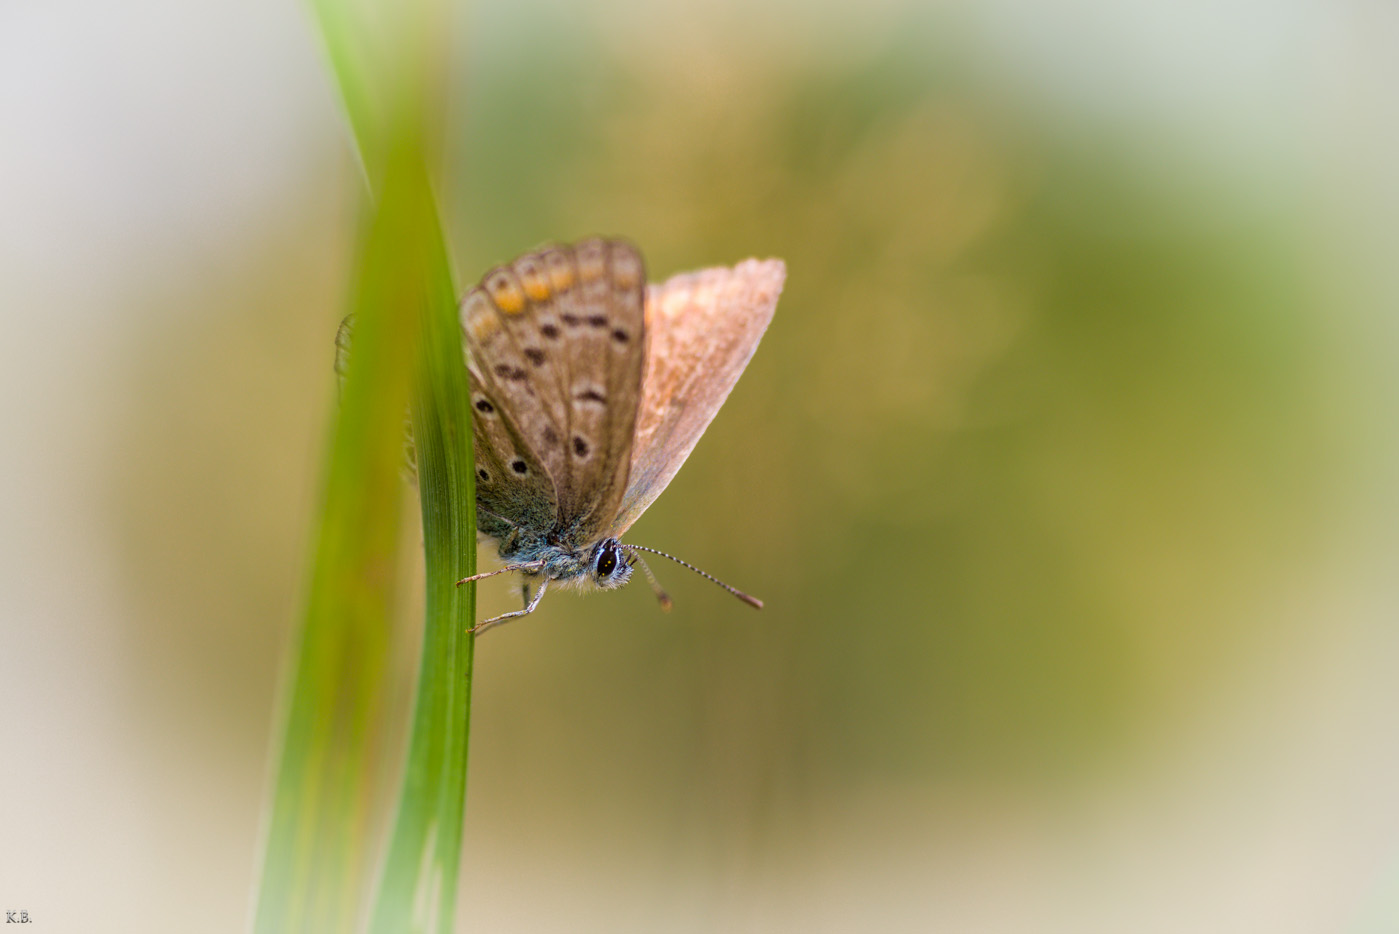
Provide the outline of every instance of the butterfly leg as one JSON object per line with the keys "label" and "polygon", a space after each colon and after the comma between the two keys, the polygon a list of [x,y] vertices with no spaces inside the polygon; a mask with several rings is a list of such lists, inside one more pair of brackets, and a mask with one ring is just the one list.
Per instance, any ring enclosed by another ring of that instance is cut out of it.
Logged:
{"label": "butterfly leg", "polygon": [[457,586],[470,582],[476,581],[504,573],[515,571],[533,572],[543,567],[544,561],[537,561],[510,565],[488,572],[481,573],[456,581]]}
{"label": "butterfly leg", "polygon": [[[547,577],[541,581],[540,587],[522,610],[511,612],[479,622],[475,627],[468,631],[478,636],[488,629],[512,619],[531,614],[537,606],[547,588],[549,581]],[[528,581],[524,584],[526,595],[528,592]]]}

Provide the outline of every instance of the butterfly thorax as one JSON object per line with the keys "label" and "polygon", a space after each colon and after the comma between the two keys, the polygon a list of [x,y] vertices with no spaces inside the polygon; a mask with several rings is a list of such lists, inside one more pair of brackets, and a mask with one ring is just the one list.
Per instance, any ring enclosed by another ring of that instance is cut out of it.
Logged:
{"label": "butterfly thorax", "polygon": [[554,532],[541,536],[526,536],[516,528],[499,541],[499,554],[502,560],[512,564],[541,564],[535,573],[553,581],[610,589],[622,586],[631,576],[633,559],[614,537],[578,546]]}

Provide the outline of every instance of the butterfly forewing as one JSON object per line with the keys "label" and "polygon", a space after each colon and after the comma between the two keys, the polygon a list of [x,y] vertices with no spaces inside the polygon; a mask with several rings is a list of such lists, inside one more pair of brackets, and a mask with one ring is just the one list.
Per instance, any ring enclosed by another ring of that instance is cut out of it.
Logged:
{"label": "butterfly forewing", "polygon": [[580,243],[570,251],[561,249],[548,257],[550,267],[558,272],[560,281],[572,280],[571,288],[561,291],[558,306],[567,368],[564,379],[568,400],[568,424],[562,447],[568,462],[566,480],[558,485],[561,523],[583,541],[612,522],[625,488],[645,362],[645,332],[643,315],[644,267],[638,250],[625,242],[595,239]]}
{"label": "butterfly forewing", "polygon": [[668,485],[724,402],[752,356],[773,315],[785,278],[785,265],[779,260],[749,260],[731,268],[715,268],[675,276],[662,285],[651,287],[646,297],[645,316],[648,337],[644,389],[634,434],[628,485],[618,514],[608,534],[620,537]]}

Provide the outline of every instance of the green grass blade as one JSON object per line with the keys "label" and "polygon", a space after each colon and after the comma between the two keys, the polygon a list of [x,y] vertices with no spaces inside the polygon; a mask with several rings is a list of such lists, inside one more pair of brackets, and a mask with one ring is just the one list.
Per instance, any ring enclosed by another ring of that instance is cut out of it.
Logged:
{"label": "green grass blade", "polygon": [[320,523],[315,541],[309,587],[287,703],[255,924],[259,933],[352,931],[369,867],[364,845],[370,821],[368,779],[387,664],[399,513],[403,410],[408,401],[418,341],[418,304],[404,287],[404,260],[400,248],[406,218],[386,201],[371,220],[353,305],[357,318],[355,353],[351,356],[330,448]]}
{"label": "green grass blade", "polygon": [[426,157],[429,144],[438,138],[441,86],[445,79],[446,6],[439,0],[310,0],[355,141],[357,150],[372,187],[379,188],[387,160],[407,142]]}
{"label": "green grass blade", "polygon": [[407,765],[398,810],[372,917],[371,931],[377,933],[449,931],[453,928],[463,820],[474,638],[467,633],[475,618],[475,584],[458,588],[454,582],[475,572],[476,528],[470,402],[455,301],[441,240],[427,246],[432,288],[424,313],[421,364],[413,417],[420,490],[427,584],[425,632]]}
{"label": "green grass blade", "polygon": [[434,5],[428,0],[388,10],[388,21],[357,18],[365,9],[340,0],[312,0],[375,200],[355,301],[357,329],[330,461],[309,597],[291,693],[255,924],[258,933],[356,930],[366,884],[369,776],[375,773],[372,737],[385,674],[403,411],[411,395],[427,569],[426,630],[405,778],[373,907],[374,931],[450,930],[454,917],[464,802],[468,736],[475,586],[454,586],[475,567],[475,506],[469,399],[447,253],[430,186],[427,160],[433,81]]}

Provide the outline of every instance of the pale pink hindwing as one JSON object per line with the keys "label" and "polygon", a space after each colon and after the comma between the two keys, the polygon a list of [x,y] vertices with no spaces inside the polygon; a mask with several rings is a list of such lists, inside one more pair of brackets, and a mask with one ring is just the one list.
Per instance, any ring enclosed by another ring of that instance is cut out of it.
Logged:
{"label": "pale pink hindwing", "polygon": [[648,343],[641,404],[632,445],[628,486],[609,534],[615,537],[625,532],[668,485],[730,393],[748,363],[771,320],[785,280],[786,270],[783,261],[749,259],[731,268],[712,268],[674,276],[663,284],[649,287],[644,312]]}

